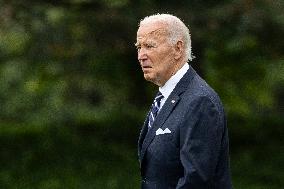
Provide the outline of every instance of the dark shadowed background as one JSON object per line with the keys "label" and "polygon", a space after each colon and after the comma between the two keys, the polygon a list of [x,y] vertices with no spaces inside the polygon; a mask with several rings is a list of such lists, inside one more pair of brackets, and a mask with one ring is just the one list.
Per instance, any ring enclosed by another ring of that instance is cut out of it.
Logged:
{"label": "dark shadowed background", "polygon": [[227,114],[230,139],[231,165],[234,189],[278,189],[284,187],[284,147],[283,143],[284,107],[284,2],[280,0],[224,0],[220,1],[206,0],[189,0],[185,1],[163,0],[49,0],[36,1],[0,0],[0,154],[0,189],[134,189],[139,188],[140,177],[136,146],[139,132],[156,90],[155,86],[145,81],[137,59],[135,44],[139,20],[148,15],[156,13],[171,13],[181,18],[191,28],[193,52],[196,57],[191,63],[198,72],[219,94],[224,104]]}

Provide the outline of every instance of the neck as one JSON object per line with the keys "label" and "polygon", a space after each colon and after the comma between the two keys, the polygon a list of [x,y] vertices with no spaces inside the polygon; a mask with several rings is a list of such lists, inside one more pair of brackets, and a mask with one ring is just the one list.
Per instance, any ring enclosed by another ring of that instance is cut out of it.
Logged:
{"label": "neck", "polygon": [[186,62],[178,62],[174,63],[172,71],[167,78],[162,81],[161,79],[158,83],[155,84],[158,85],[160,87],[164,86],[167,81],[173,76],[183,67]]}

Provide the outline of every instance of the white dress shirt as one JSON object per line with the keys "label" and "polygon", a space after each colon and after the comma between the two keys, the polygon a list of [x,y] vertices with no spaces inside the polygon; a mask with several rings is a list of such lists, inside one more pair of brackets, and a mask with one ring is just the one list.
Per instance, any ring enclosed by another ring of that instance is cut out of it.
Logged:
{"label": "white dress shirt", "polygon": [[189,64],[187,63],[185,63],[182,68],[177,71],[162,87],[159,87],[159,91],[161,92],[164,97],[161,101],[160,109],[160,111],[162,107],[167,99],[170,95],[171,93],[174,89],[177,84],[180,80],[185,74],[189,68]]}

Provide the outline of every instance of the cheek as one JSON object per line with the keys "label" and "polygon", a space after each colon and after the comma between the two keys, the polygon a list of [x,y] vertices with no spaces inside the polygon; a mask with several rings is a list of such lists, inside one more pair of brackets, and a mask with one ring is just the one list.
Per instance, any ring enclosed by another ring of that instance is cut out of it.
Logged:
{"label": "cheek", "polygon": [[166,51],[166,52],[160,54],[159,58],[160,62],[159,60],[160,67],[164,69],[169,67],[173,61],[173,54],[172,56],[171,52]]}
{"label": "cheek", "polygon": [[168,68],[170,63],[172,62],[173,56],[172,52],[170,50],[166,49],[162,49],[162,50],[157,51],[151,54],[149,54],[150,61],[152,62],[152,65],[155,70],[155,71],[159,72],[163,71]]}

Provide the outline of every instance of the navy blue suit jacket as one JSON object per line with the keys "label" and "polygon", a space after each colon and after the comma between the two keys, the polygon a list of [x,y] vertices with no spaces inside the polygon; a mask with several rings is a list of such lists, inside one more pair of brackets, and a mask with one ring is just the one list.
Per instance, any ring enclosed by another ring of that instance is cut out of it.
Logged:
{"label": "navy blue suit jacket", "polygon": [[[141,131],[138,143],[138,151],[142,180],[142,189],[232,189],[229,168],[228,137],[225,114],[220,100],[218,96],[194,70],[191,66],[187,72],[179,82],[166,101],[156,118],[151,129],[147,128],[148,119],[146,119]],[[163,130],[167,128],[172,132],[156,136],[156,131],[160,128]]]}

